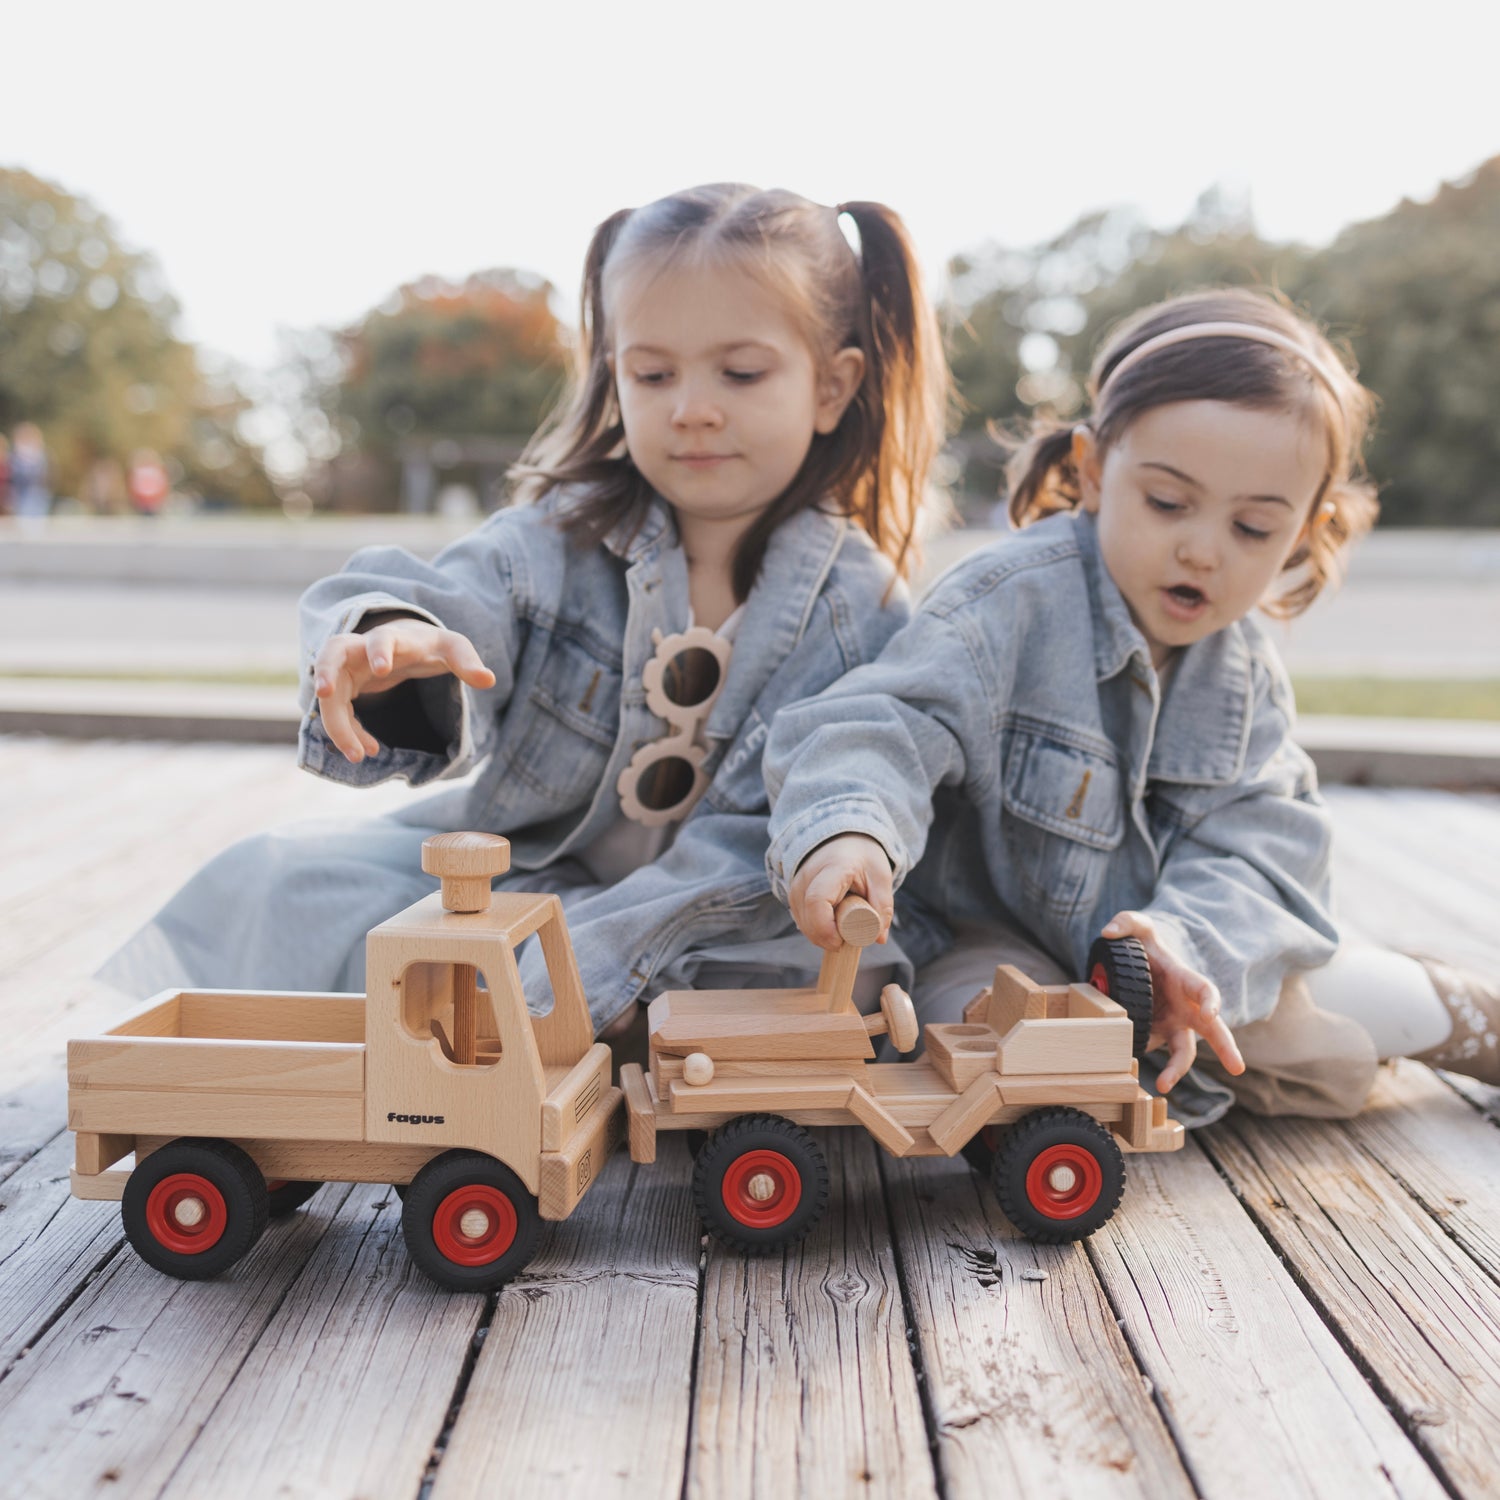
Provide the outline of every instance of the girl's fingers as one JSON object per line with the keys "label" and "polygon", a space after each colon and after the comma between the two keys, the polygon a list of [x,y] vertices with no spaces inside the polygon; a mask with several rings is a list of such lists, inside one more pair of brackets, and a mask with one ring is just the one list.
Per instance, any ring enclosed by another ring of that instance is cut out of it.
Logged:
{"label": "girl's fingers", "polygon": [[1182,1078],[1191,1066],[1196,1056],[1196,1034],[1188,1029],[1180,1029],[1171,1035],[1168,1062],[1158,1076],[1156,1086],[1159,1093],[1165,1094]]}
{"label": "girl's fingers", "polygon": [[1216,1017],[1202,1028],[1202,1034],[1225,1069],[1233,1076],[1245,1073],[1246,1065],[1229,1029],[1221,1019]]}
{"label": "girl's fingers", "polygon": [[493,687],[496,680],[494,673],[485,666],[477,651],[467,638],[454,632],[446,632],[442,647],[442,657],[451,672],[467,685],[481,690]]}
{"label": "girl's fingers", "polygon": [[841,948],[843,940],[837,930],[834,913],[836,905],[855,886],[845,870],[836,866],[830,866],[815,874],[808,884],[803,896],[803,921],[799,924],[805,936],[819,947],[831,950]]}

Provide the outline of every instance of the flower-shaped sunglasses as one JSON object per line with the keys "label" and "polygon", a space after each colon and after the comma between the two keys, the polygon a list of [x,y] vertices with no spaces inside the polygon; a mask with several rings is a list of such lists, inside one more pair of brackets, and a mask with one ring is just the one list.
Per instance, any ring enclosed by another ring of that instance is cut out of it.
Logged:
{"label": "flower-shaped sunglasses", "polygon": [[648,706],[671,726],[669,734],[638,747],[617,781],[623,815],[649,828],[685,819],[709,783],[703,765],[709,750],[697,738],[722,690],[732,649],[730,641],[703,627],[697,626],[663,638],[659,631],[652,636],[658,648],[641,675]]}

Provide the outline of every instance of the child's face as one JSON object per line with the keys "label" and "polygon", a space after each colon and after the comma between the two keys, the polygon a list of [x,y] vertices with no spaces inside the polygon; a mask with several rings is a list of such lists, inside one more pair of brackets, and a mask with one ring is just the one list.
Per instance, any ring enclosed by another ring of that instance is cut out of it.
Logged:
{"label": "child's face", "polygon": [[1207,399],[1154,407],[1136,418],[1101,459],[1090,433],[1076,433],[1074,450],[1086,509],[1097,513],[1102,557],[1159,666],[1171,648],[1188,645],[1244,617],[1265,597],[1304,534],[1327,463],[1326,444],[1316,425],[1293,413],[1260,410]]}
{"label": "child's face", "polygon": [[815,433],[834,430],[864,371],[859,350],[840,350],[829,369],[818,371],[813,355],[777,298],[742,270],[711,264],[673,266],[653,275],[648,268],[626,270],[611,289],[612,363],[630,458],[652,486],[685,517],[748,524],[788,487],[801,467]]}

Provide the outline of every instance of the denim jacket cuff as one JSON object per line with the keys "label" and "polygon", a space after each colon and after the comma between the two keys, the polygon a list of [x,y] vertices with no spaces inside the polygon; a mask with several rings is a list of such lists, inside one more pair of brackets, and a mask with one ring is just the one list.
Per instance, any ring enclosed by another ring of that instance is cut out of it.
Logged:
{"label": "denim jacket cuff", "polygon": [[767,869],[773,892],[784,905],[788,902],[788,887],[797,870],[810,853],[820,845],[840,836],[858,834],[872,838],[884,848],[894,868],[894,882],[899,886],[910,868],[903,855],[903,842],[883,805],[878,799],[861,794],[834,798],[818,804],[800,815],[777,835],[767,852]]}
{"label": "denim jacket cuff", "polygon": [[304,714],[299,733],[297,765],[302,769],[326,779],[352,787],[374,786],[395,778],[405,779],[413,787],[445,777],[460,774],[465,767],[462,759],[404,748],[382,747],[381,752],[358,763],[351,763],[328,737],[315,708]]}

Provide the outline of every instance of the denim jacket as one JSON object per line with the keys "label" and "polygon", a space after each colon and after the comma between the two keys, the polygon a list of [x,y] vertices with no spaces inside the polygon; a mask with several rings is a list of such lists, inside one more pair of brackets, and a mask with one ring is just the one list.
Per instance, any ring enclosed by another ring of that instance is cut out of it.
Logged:
{"label": "denim jacket", "polygon": [[813,701],[782,711],[773,730],[764,768],[774,807],[768,865],[778,896],[808,852],[838,833],[862,832],[883,844],[901,884],[902,944],[916,963],[933,957],[949,939],[942,923],[1016,922],[1078,972],[1103,924],[1122,909],[1144,910],[1178,943],[1186,960],[1217,983],[1230,1026],[1264,1018],[1274,1008],[1285,972],[1325,964],[1338,943],[1329,908],[1330,823],[1309,759],[1291,740],[1291,689],[1273,647],[1255,622],[1245,619],[1184,649],[1163,693],[1146,644],[1102,561],[1093,517],[1074,513],[1048,518],[979,552],[946,573],[877,662],[855,671]]}
{"label": "denim jacket", "polygon": [[[471,781],[423,804],[419,814],[436,825],[500,832],[510,838],[515,885],[582,850],[620,817],[617,778],[637,747],[670,731],[647,705],[641,675],[661,635],[683,630],[689,619],[688,573],[669,506],[658,498],[633,536],[621,526],[595,547],[568,537],[556,522],[570,497],[555,494],[538,505],[505,509],[429,563],[396,548],[362,549],[341,573],[315,584],[302,598],[304,674],[299,764],[318,774],[354,786],[403,777],[416,785],[477,770]],[[690,947],[779,936],[791,929],[785,910],[771,895],[764,865],[768,813],[761,764],[769,723],[780,706],[816,694],[851,668],[871,661],[910,615],[908,596],[866,534],[844,519],[807,508],[775,531],[739,625],[725,685],[703,728],[710,784],[663,856],[617,883],[569,902],[567,919],[595,1023],[604,1024],[642,994],[662,967]],[[406,611],[468,636],[497,680],[490,690],[472,690],[450,676],[405,684],[359,704],[361,719],[383,745],[379,755],[351,765],[325,735],[311,689],[312,662],[329,635],[353,630],[366,614],[391,609]],[[523,960],[522,973],[546,987],[540,968]]]}

